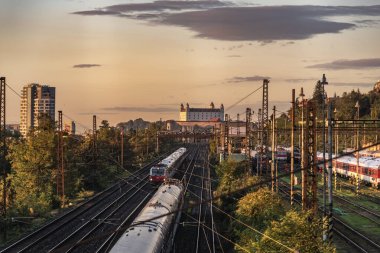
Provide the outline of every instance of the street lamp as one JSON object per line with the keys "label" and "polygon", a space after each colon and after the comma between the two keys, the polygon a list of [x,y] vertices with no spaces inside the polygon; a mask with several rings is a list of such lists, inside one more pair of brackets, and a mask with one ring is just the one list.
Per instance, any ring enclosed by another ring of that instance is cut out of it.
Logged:
{"label": "street lamp", "polygon": [[359,195],[360,186],[359,171],[359,135],[359,127],[360,109],[360,105],[358,100],[355,105],[355,108],[357,108],[357,122],[356,129],[357,127],[356,140],[356,148],[357,152],[356,154],[357,158],[356,173],[356,194]]}

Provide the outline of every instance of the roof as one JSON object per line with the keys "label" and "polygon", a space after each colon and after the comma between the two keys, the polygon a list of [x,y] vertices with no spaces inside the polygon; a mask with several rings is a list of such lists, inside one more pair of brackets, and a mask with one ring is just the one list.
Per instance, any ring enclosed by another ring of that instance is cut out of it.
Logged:
{"label": "roof", "polygon": [[220,109],[216,108],[215,109],[209,108],[189,108],[189,112],[220,112],[223,110],[219,108]]}

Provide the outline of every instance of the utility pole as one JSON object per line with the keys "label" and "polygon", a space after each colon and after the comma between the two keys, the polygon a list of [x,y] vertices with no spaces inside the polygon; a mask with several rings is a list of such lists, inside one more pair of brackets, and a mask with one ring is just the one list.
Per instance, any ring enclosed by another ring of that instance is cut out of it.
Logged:
{"label": "utility pole", "polygon": [[145,129],[146,139],[146,152],[147,158],[148,160],[149,150],[149,136],[148,129]]}
{"label": "utility pole", "polygon": [[63,140],[63,126],[62,115],[62,111],[58,111],[58,153],[57,158],[58,156],[57,162],[58,162],[57,183],[57,193],[58,195],[61,199],[61,207],[65,207],[65,187],[64,166],[64,161]]}
{"label": "utility pole", "polygon": [[[335,137],[336,135],[335,142],[335,157],[337,157],[339,152],[339,127],[337,123],[335,126]],[[334,189],[336,192],[337,188],[337,174],[336,161],[334,161],[335,166],[334,173]],[[338,118],[337,117],[337,110],[335,107],[334,112],[334,122],[337,122]]]}
{"label": "utility pole", "polygon": [[251,139],[250,132],[251,124],[250,126],[251,118],[251,110],[250,108],[246,108],[246,142],[245,140],[246,146],[246,154],[248,162],[248,170],[251,174],[252,165],[251,167]]}
{"label": "utility pole", "polygon": [[360,191],[360,187],[359,170],[359,162],[360,156],[359,151],[360,145],[359,132],[359,128],[360,110],[360,106],[359,101],[357,101],[355,107],[356,109],[357,107],[357,119],[356,132],[356,150],[357,150],[356,154],[357,158],[356,173],[356,195],[359,195]]}
{"label": "utility pole", "polygon": [[[93,172],[98,172],[96,171],[97,169],[97,122],[96,115],[93,115],[93,127],[92,131],[93,143],[93,158],[94,168]],[[95,180],[94,178],[93,180]],[[94,176],[94,173],[93,174]]]}
{"label": "utility pole", "polygon": [[302,187],[302,209],[305,210],[307,209],[307,187],[308,175],[307,168],[308,164],[307,151],[307,147],[305,144],[305,134],[304,127],[305,129],[304,119],[304,115],[305,105],[307,104],[307,100],[304,100],[304,95],[302,86],[301,89],[299,96],[301,97],[301,167]]}
{"label": "utility pole", "polygon": [[318,170],[317,169],[316,160],[317,162],[316,155],[316,144],[315,140],[316,132],[316,114],[315,105],[313,101],[308,101],[306,108],[307,108],[305,136],[306,136],[305,150],[305,155],[304,160],[305,164],[305,168],[307,171],[307,183],[306,181],[307,191],[306,189],[307,195],[306,208],[311,209],[314,214],[316,214],[318,210],[317,187],[317,181],[316,179]]}
{"label": "utility pole", "polygon": [[275,118],[276,106],[273,107],[272,122],[272,153],[271,170],[271,186],[272,194],[275,190],[275,164],[276,156],[275,158],[276,153],[275,140]]}
{"label": "utility pole", "polygon": [[262,134],[261,130],[262,130],[261,124],[262,116],[261,109],[258,109],[258,122],[257,126],[258,140],[258,147],[259,147],[258,151],[258,155],[256,155],[257,159],[257,176],[262,175],[262,165],[261,167],[262,159],[262,148],[263,150],[262,143],[262,137],[261,139]]}
{"label": "utility pole", "polygon": [[0,162],[2,169],[3,192],[2,195],[2,215],[4,219],[4,227],[3,231],[4,241],[6,241],[7,237],[7,220],[6,222],[7,214],[7,190],[8,186],[7,183],[7,179],[8,169],[9,165],[6,159],[7,152],[6,139],[6,77],[0,77],[0,143],[1,147],[0,152]]}
{"label": "utility pole", "polygon": [[328,84],[325,74],[323,74],[322,79],[322,81],[318,81],[322,86],[322,93],[323,97],[322,110],[323,124],[322,133],[323,153],[323,174],[322,172],[323,178],[323,213],[325,218],[326,216],[326,156],[326,134],[325,127],[326,129],[325,105],[326,101],[325,92],[324,86]]}
{"label": "utility pole", "polygon": [[121,152],[120,157],[121,167],[124,168],[124,129],[122,126],[121,131]]}
{"label": "utility pole", "polygon": [[294,203],[294,148],[295,142],[294,144],[295,138],[295,89],[292,89],[292,100],[291,105],[292,103],[291,116],[291,123],[292,121],[291,130],[291,166],[290,171],[291,169],[290,182],[290,203],[292,207]]}
{"label": "utility pole", "polygon": [[262,108],[262,122],[261,120],[262,134],[263,152],[265,157],[264,161],[265,165],[265,170],[267,174],[268,172],[268,161],[269,161],[267,153],[268,153],[268,120],[268,111],[269,89],[268,91],[269,80],[264,78],[263,83],[263,87]]}
{"label": "utility pole", "polygon": [[223,159],[226,160],[227,160],[228,153],[228,149],[229,133],[229,115],[227,114],[225,114],[225,120],[224,137],[224,148]]}
{"label": "utility pole", "polygon": [[333,230],[332,232],[333,226],[333,219],[332,215],[333,209],[333,202],[332,175],[332,161],[333,145],[333,141],[332,120],[332,103],[333,102],[329,101],[328,106],[328,215],[328,219],[327,240],[330,245],[332,242]]}
{"label": "utility pole", "polygon": [[159,154],[159,133],[157,130],[156,137],[156,153]]}

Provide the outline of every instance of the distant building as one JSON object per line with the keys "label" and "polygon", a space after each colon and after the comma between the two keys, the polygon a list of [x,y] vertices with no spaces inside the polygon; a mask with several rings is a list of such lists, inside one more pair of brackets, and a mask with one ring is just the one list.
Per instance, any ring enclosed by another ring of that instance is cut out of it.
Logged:
{"label": "distant building", "polygon": [[183,104],[181,104],[180,111],[180,121],[213,121],[217,122],[220,121],[224,121],[224,108],[223,103],[219,108],[215,108],[214,104],[212,101],[209,108],[190,108],[189,104],[187,103],[185,108]]}
{"label": "distant building", "polygon": [[53,121],[55,118],[55,96],[56,92],[55,87],[50,87],[46,85],[42,85],[33,83],[28,85],[24,86],[22,90],[21,109],[20,114],[21,118],[20,123],[20,132],[25,137],[29,130],[35,127],[38,127],[39,122],[38,121],[39,116],[44,114],[50,116]]}
{"label": "distant building", "polygon": [[13,133],[21,131],[20,130],[20,125],[18,124],[6,124],[6,130],[7,130]]}
{"label": "distant building", "polygon": [[64,126],[64,131],[65,131],[70,134],[73,135],[75,135],[76,131],[76,125],[74,121],[69,122],[71,123],[65,123]]}

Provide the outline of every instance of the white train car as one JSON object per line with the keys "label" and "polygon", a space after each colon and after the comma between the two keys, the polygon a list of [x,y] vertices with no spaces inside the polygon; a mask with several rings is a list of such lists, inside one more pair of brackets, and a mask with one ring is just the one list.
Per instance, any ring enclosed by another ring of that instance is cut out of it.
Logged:
{"label": "white train car", "polygon": [[174,175],[175,171],[175,166],[184,159],[187,149],[183,147],[178,149],[170,155],[164,159],[160,161],[157,165],[153,166],[150,170],[150,181],[158,183],[163,182]]}
{"label": "white train car", "polygon": [[[132,224],[120,238],[113,247],[110,252],[113,253],[158,253],[165,252],[167,245],[164,243],[168,240],[176,215],[177,214],[165,215],[165,214],[169,213],[179,208],[181,205],[183,197],[183,184],[178,180],[171,179],[161,185],[155,194],[135,219]],[[146,222],[145,221],[161,215],[165,216]]]}

